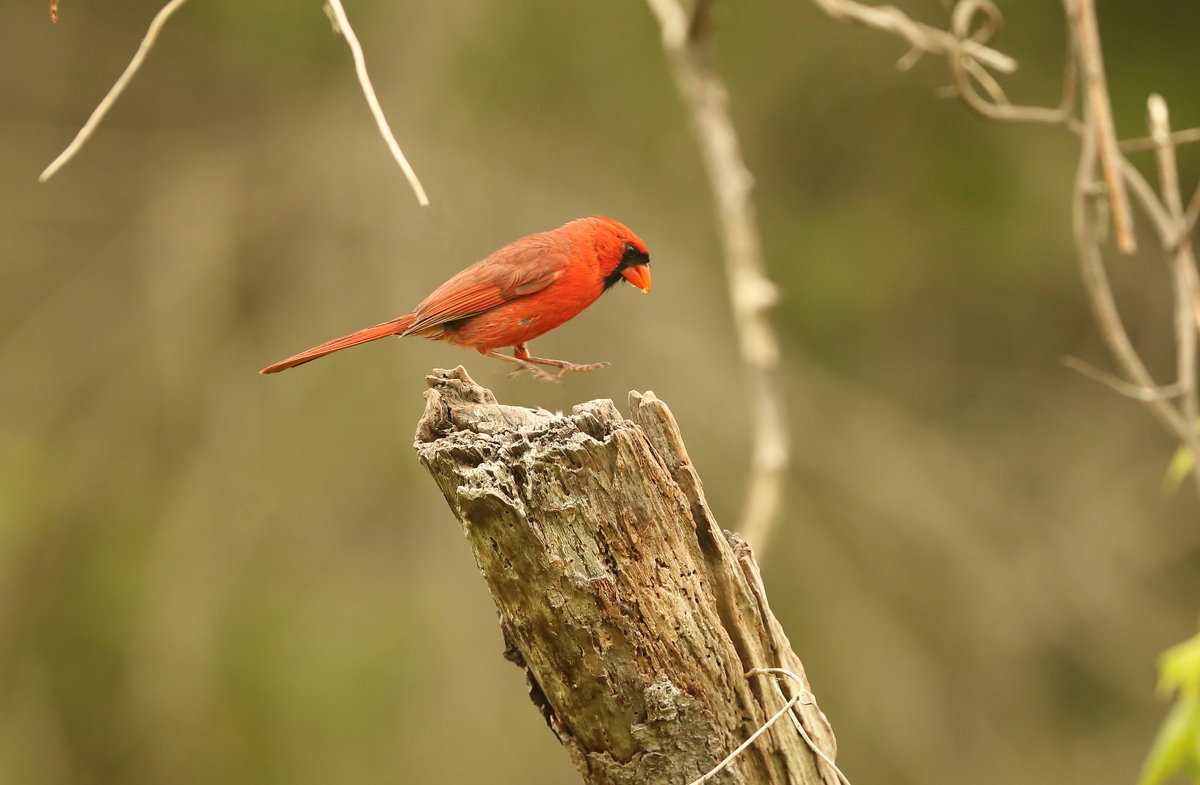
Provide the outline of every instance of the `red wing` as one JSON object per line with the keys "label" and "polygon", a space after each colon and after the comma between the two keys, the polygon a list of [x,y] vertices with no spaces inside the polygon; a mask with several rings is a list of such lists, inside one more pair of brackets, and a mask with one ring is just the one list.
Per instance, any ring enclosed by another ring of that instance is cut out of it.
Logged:
{"label": "red wing", "polygon": [[540,291],[556,279],[568,263],[568,255],[538,235],[532,235],[509,245],[454,276],[428,296],[414,311],[414,321],[403,334],[412,335],[438,325],[483,313],[511,300]]}

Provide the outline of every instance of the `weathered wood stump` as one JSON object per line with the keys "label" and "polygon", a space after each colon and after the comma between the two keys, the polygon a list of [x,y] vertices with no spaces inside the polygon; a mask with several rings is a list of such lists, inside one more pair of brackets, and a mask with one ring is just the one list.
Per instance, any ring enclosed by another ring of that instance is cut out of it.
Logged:
{"label": "weathered wood stump", "polygon": [[749,546],[716,525],[670,410],[651,393],[630,393],[632,420],[623,419],[610,400],[593,401],[576,406],[570,415],[503,405],[459,368],[429,375],[425,412],[418,425],[415,446],[461,524],[499,612],[508,657],[527,671],[531,697],[589,785],[686,785],[711,769],[798,694],[804,699],[709,782],[793,785],[836,784],[835,770],[816,755],[798,732],[800,726],[831,759],[836,745],[828,722],[804,686],[766,674],[746,674],[754,668],[784,668],[805,679],[802,665],[771,610]]}

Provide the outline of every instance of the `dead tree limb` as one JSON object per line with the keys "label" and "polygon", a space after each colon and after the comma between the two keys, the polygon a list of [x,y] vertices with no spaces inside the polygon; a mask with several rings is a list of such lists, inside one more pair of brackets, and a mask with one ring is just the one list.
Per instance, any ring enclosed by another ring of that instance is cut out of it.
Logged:
{"label": "dead tree limb", "polygon": [[[458,517],[498,610],[509,658],[527,671],[531,697],[589,785],[684,785],[701,778],[791,701],[788,719],[775,723],[707,782],[773,785],[836,785],[834,734],[807,687],[802,665],[770,609],[750,548],[736,535],[723,532],[713,518],[670,410],[651,393],[630,395],[632,421],[621,416],[610,400],[576,405],[570,415],[503,405],[459,368],[430,375],[425,410],[416,433],[415,448]],[[801,680],[783,679],[757,668],[783,668]]]}
{"label": "dead tree limb", "polygon": [[672,77],[689,113],[713,199],[732,308],[733,323],[747,382],[747,395],[752,424],[750,464],[739,532],[762,553],[782,508],[785,479],[790,458],[786,409],[781,380],[779,342],[769,314],[778,301],[778,289],[768,276],[752,196],[753,177],[746,164],[729,107],[727,88],[715,70],[709,65],[705,43],[709,5],[707,1],[697,2],[688,12],[679,0],[646,0],[660,24],[662,43]]}

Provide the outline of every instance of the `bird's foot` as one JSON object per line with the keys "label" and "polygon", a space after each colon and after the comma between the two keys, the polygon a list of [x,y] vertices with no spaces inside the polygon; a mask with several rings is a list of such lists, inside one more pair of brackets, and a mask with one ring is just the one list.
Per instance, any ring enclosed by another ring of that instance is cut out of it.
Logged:
{"label": "bird's foot", "polygon": [[[548,360],[540,358],[532,358],[528,361],[524,360],[515,360],[520,367],[509,373],[510,378],[527,371],[533,376],[541,381],[554,382],[561,381],[561,377],[568,371],[575,372],[590,372],[609,366],[609,362],[604,361],[588,364],[577,364],[565,361],[555,360]],[[538,365],[544,365],[558,370],[552,373],[539,368]]]}
{"label": "bird's foot", "polygon": [[535,378],[541,381],[548,382],[556,382],[561,381],[562,370],[555,374],[548,373],[535,365],[527,362],[517,360],[517,368],[508,373],[509,378],[515,377],[527,372]]}
{"label": "bird's foot", "polygon": [[591,372],[611,365],[611,363],[604,361],[588,364],[577,364],[564,361],[554,361],[555,366],[559,368],[558,377],[567,371],[578,372]]}

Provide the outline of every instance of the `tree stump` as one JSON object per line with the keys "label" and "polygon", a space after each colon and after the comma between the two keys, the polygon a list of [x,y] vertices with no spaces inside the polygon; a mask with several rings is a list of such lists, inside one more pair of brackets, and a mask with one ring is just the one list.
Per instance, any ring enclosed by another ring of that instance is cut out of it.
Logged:
{"label": "tree stump", "polygon": [[[508,658],[526,670],[531,697],[589,785],[685,785],[704,775],[798,695],[800,701],[708,782],[765,785],[837,785],[836,770],[817,756],[798,731],[802,729],[830,760],[836,751],[833,732],[809,691],[803,667],[772,613],[749,545],[716,525],[670,410],[651,393],[630,393],[631,421],[622,417],[610,400],[575,405],[570,416],[499,404],[490,390],[478,386],[461,367],[427,376],[426,409],[417,429],[415,447],[460,521],[498,610]],[[754,668],[784,668],[803,682],[750,672]]]}

